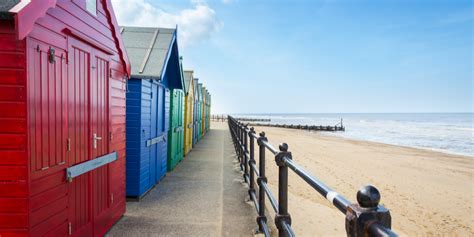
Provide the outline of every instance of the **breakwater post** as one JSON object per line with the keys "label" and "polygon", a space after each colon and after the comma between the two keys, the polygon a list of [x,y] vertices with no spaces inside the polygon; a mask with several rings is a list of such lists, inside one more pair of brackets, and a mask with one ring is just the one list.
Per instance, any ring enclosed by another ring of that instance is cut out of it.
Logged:
{"label": "breakwater post", "polygon": [[[276,226],[280,237],[291,237],[295,236],[292,227],[292,220],[288,208],[288,171],[292,170],[297,176],[303,180],[317,192],[315,193],[324,197],[338,210],[345,216],[345,224],[347,236],[359,237],[374,236],[397,236],[397,234],[391,230],[391,216],[389,210],[383,206],[379,205],[381,196],[378,190],[374,187],[370,185],[360,188],[357,193],[357,203],[352,203],[343,196],[332,189],[295,162],[287,144],[282,142],[278,150],[270,144],[264,132],[257,136],[254,129],[229,116],[227,120],[238,158],[241,163],[241,170],[243,173],[244,181],[249,184],[249,197],[254,204],[258,214],[257,223],[259,232],[264,234],[266,237],[270,236],[269,229],[265,212],[265,198],[267,198],[276,214],[274,218]],[[268,185],[268,181],[265,175],[265,152],[268,150],[274,157],[275,163],[279,167],[278,184],[278,201],[274,196]],[[254,155],[254,142],[255,138],[259,147],[259,163],[257,168]],[[257,184],[259,188],[259,196],[256,195],[254,180],[255,175],[257,178]],[[248,150],[248,139],[250,139],[250,150]]]}

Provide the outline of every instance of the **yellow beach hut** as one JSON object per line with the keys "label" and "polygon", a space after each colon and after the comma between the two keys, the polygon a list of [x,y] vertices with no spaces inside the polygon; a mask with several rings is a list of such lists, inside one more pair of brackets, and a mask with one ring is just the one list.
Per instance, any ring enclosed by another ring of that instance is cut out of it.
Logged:
{"label": "yellow beach hut", "polygon": [[194,82],[193,71],[189,70],[184,71],[185,79],[185,83],[187,91],[185,93],[185,107],[184,138],[184,155],[187,155],[192,148],[193,142],[193,124],[194,102]]}

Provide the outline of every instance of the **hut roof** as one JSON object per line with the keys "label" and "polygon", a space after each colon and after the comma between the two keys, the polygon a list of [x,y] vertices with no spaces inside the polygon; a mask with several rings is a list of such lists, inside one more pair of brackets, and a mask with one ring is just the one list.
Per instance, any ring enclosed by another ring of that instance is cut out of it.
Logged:
{"label": "hut roof", "polygon": [[194,82],[194,99],[195,101],[199,100],[198,83],[199,79],[197,78],[193,78]]}
{"label": "hut roof", "polygon": [[131,77],[142,78],[160,79],[163,75],[166,65],[171,53],[173,45],[176,40],[176,29],[144,27],[122,27],[121,31],[125,46],[131,62]]}
{"label": "hut roof", "polygon": [[4,0],[0,1],[0,12],[4,13],[8,12],[16,5],[21,1],[19,0]]}
{"label": "hut roof", "polygon": [[193,80],[193,71],[191,70],[186,70],[185,72],[184,70],[185,82],[185,86],[187,90],[186,93],[188,93],[189,89],[191,86],[191,84]]}
{"label": "hut roof", "polygon": [[203,95],[202,91],[203,85],[202,83],[198,83],[198,87],[197,89],[199,97],[199,100],[202,101],[203,99]]}

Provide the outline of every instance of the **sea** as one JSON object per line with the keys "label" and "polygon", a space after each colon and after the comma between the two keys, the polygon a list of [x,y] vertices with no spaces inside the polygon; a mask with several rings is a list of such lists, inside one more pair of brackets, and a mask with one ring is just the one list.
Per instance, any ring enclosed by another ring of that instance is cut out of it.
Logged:
{"label": "sea", "polygon": [[474,157],[474,113],[332,113],[330,114],[236,114],[232,116],[238,117],[268,119],[272,119],[269,123],[273,124],[314,125],[329,125],[333,126],[342,122],[346,129],[345,132],[323,132],[329,135],[361,140],[425,149],[439,151],[447,153],[463,155]]}

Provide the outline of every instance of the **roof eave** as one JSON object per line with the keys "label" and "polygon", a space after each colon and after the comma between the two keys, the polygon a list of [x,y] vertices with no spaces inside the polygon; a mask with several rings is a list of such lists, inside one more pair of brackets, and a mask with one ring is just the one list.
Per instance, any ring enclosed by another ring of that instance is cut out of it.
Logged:
{"label": "roof eave", "polygon": [[[23,0],[9,11],[12,14],[15,21],[16,35],[18,40],[22,40],[32,31],[36,21],[41,17],[43,17],[49,9],[56,6],[57,0]],[[131,68],[130,63],[121,38],[118,26],[110,0],[101,0],[105,8],[109,23],[112,29],[112,34],[121,60],[124,67],[124,71],[127,75],[128,78],[131,73]]]}
{"label": "roof eave", "polygon": [[109,21],[109,23],[112,29],[112,32],[117,49],[119,51],[119,55],[121,59],[124,66],[124,70],[128,78],[130,78],[131,72],[131,64],[128,57],[121,35],[119,26],[114,13],[113,7],[110,1],[111,0],[103,0],[103,5],[105,6]]}
{"label": "roof eave", "polygon": [[167,54],[161,69],[160,78],[163,78],[167,68],[168,62],[171,56],[172,50],[173,45],[176,40],[176,34],[174,33],[169,45]]}
{"label": "roof eave", "polygon": [[56,0],[32,0],[28,1],[23,1],[18,4],[10,10],[10,13],[14,14],[15,23],[16,31],[16,35],[18,40],[23,40],[32,30],[35,24],[36,20],[42,17],[46,14],[47,10],[55,6],[56,6]]}

